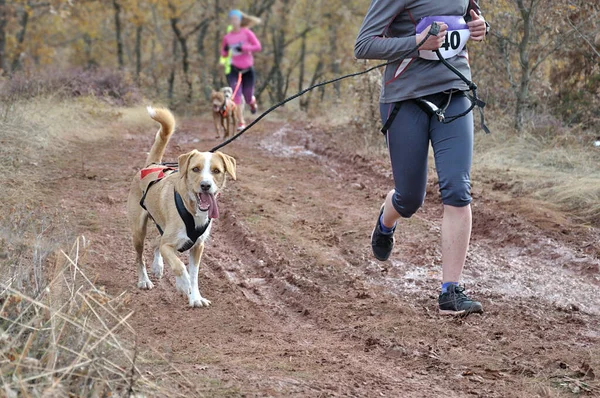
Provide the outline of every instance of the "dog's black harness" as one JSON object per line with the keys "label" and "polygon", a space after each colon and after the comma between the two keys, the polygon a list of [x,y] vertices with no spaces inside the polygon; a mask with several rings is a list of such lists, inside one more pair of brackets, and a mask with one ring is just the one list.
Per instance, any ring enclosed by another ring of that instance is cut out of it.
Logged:
{"label": "dog's black harness", "polygon": [[[207,223],[200,227],[196,227],[193,215],[186,209],[181,195],[174,189],[174,199],[177,210],[186,227],[186,233],[189,240],[182,247],[178,248],[178,252],[185,252],[192,248],[200,237],[206,232],[210,225],[212,220],[209,218]],[[147,194],[150,188],[157,183],[163,180],[166,176],[154,180],[149,183],[140,201],[140,206],[147,212],[149,216],[154,222],[160,234],[163,235],[164,231],[152,216],[144,204]],[[176,168],[169,167],[168,170],[172,170],[173,173],[178,172]]]}
{"label": "dog's black harness", "polygon": [[196,227],[194,217],[185,207],[183,200],[178,192],[174,189],[174,198],[177,210],[185,225],[187,234],[189,241],[180,248],[178,248],[178,252],[184,252],[190,249],[194,246],[199,238],[206,232],[209,227],[211,223],[212,219],[208,219],[207,223],[200,227]]}
{"label": "dog's black harness", "polygon": [[[155,224],[160,234],[163,235],[164,231],[163,230],[153,217],[146,207],[144,203],[148,192],[151,187],[155,184],[163,180],[167,175],[163,174],[166,171],[178,172],[177,168],[170,167],[166,166],[159,174],[159,177],[155,180],[151,181],[146,188],[140,201],[140,205],[148,214]],[[152,172],[159,170],[159,167],[155,170],[148,170]],[[142,173],[141,178],[144,178],[144,176]],[[143,173],[143,169],[142,172]]]}

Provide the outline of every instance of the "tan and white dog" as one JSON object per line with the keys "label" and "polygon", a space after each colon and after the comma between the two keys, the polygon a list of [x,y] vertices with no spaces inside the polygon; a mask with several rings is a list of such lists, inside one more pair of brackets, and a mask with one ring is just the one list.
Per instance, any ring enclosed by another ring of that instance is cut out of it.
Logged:
{"label": "tan and white dog", "polygon": [[[138,287],[142,289],[152,289],[154,285],[149,279],[143,257],[143,251],[148,219],[153,219],[161,233],[154,241],[154,260],[152,266],[152,273],[159,279],[163,276],[163,257],[170,266],[176,277],[176,288],[188,298],[189,305],[193,307],[209,306],[210,302],[200,294],[198,283],[198,272],[205,242],[210,233],[212,220],[220,216],[217,201],[220,190],[224,187],[227,173],[236,180],[236,162],[234,158],[221,152],[210,153],[193,150],[178,157],[178,167],[167,167],[161,163],[165,149],[175,129],[175,119],[169,110],[148,108],[149,115],[161,125],[146,161],[146,167],[136,174],[132,182],[128,200],[128,214],[131,226],[138,270]],[[190,250],[189,259],[189,272],[176,253]]]}
{"label": "tan and white dog", "polygon": [[225,87],[217,91],[212,91],[211,96],[212,111],[214,124],[216,133],[216,138],[220,138],[220,130],[223,129],[223,138],[227,138],[235,132],[237,128],[237,124],[240,119],[239,112],[239,108],[232,99],[233,95],[233,90],[229,87]]}

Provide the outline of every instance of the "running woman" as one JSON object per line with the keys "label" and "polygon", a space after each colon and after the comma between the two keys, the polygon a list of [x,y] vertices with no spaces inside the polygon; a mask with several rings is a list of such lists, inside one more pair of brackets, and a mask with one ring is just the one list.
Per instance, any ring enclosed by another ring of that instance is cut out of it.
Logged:
{"label": "running woman", "polygon": [[232,10],[229,14],[229,19],[231,27],[231,31],[224,36],[222,43],[222,57],[231,56],[231,67],[230,71],[227,75],[228,83],[234,92],[238,84],[238,79],[240,72],[242,76],[241,85],[238,89],[234,98],[234,102],[238,105],[240,122],[237,130],[242,130],[246,125],[244,117],[244,109],[242,97],[249,106],[252,114],[257,113],[257,103],[254,94],[255,77],[253,53],[261,51],[261,44],[255,35],[249,28],[261,22],[259,18],[247,15],[239,10]]}
{"label": "running woman", "polygon": [[465,262],[472,228],[470,171],[472,160],[474,126],[472,112],[446,125],[414,100],[422,98],[446,110],[446,116],[457,115],[467,110],[471,104],[465,93],[469,88],[457,75],[439,61],[434,51],[438,49],[447,61],[469,79],[471,75],[465,44],[467,40],[483,41],[489,27],[481,15],[475,0],[438,1],[432,0],[372,0],[356,41],[355,54],[358,59],[376,59],[392,61],[414,48],[427,36],[432,22],[437,22],[440,27],[439,33],[428,38],[418,51],[414,51],[401,60],[386,67],[380,101],[380,112],[384,126],[392,114],[386,135],[395,188],[389,192],[379,214],[371,239],[373,254],[380,261],[386,261],[392,252],[397,222],[402,218],[410,218],[423,204],[426,190],[429,142],[433,148],[444,212],[442,224],[442,285],[438,301],[441,314],[464,315],[483,312],[482,304],[468,297],[459,282]]}

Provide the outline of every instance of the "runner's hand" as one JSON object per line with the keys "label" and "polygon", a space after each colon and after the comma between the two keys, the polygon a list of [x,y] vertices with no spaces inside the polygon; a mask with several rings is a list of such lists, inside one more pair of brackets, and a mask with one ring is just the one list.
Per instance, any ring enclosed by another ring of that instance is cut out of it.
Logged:
{"label": "runner's hand", "polygon": [[486,26],[484,18],[480,15],[474,10],[470,10],[471,20],[467,24],[469,28],[470,32],[470,39],[477,41],[484,41],[486,34]]}
{"label": "runner's hand", "polygon": [[[448,25],[444,23],[438,23],[440,30],[437,36],[430,36],[425,42],[419,49],[422,50],[429,50],[434,51],[439,49],[444,42],[448,27]],[[430,30],[431,26],[429,26],[422,32],[416,36],[416,44],[419,44],[426,36]]]}

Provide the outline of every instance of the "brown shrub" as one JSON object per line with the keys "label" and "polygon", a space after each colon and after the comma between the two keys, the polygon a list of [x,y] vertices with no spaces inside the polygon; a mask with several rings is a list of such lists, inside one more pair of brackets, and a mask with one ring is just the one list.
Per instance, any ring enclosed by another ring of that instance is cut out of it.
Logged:
{"label": "brown shrub", "polygon": [[12,101],[50,95],[55,95],[61,97],[80,97],[91,96],[103,99],[114,105],[123,106],[133,105],[141,102],[141,95],[137,86],[128,75],[117,70],[98,68],[92,69],[70,68],[68,69],[51,69],[25,73],[26,72],[16,73],[2,83],[0,87],[0,101]]}

